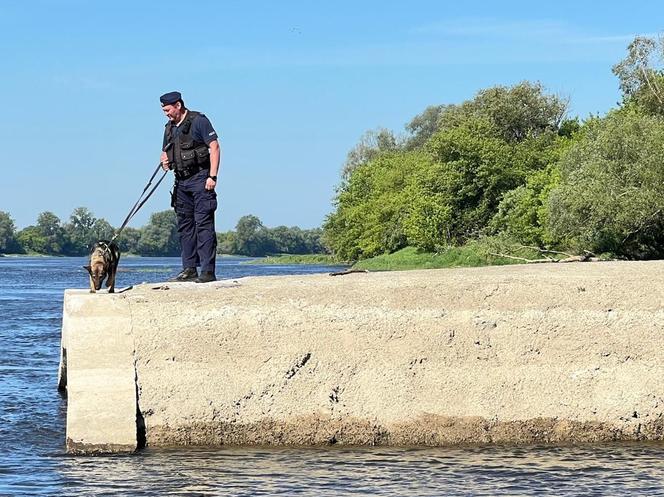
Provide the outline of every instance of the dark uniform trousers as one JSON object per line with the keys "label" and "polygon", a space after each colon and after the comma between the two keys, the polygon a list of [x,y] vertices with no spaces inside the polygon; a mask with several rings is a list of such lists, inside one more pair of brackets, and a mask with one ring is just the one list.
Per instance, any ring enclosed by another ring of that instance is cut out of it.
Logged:
{"label": "dark uniform trousers", "polygon": [[214,273],[217,242],[214,221],[214,217],[217,206],[217,196],[215,190],[205,190],[205,184],[210,170],[205,169],[186,179],[178,181],[176,191],[176,210],[181,247],[182,263],[184,268],[201,267],[201,271],[209,271]]}

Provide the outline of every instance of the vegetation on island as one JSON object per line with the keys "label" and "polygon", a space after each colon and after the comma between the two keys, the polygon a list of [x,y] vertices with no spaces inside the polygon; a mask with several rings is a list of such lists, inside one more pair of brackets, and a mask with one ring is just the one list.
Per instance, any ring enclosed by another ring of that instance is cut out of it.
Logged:
{"label": "vegetation on island", "polygon": [[431,106],[412,119],[401,137],[386,129],[367,132],[348,155],[332,212],[324,222],[325,240],[336,257],[359,261],[355,267],[378,268],[492,264],[542,259],[542,254],[555,260],[574,254],[596,254],[607,258],[640,259],[662,258],[664,250],[664,41],[639,37],[629,45],[627,57],[613,67],[623,94],[622,102],[603,116],[589,116],[585,119],[567,118],[567,99],[546,93],[541,84],[526,81],[510,87],[498,86],[479,91],[473,99],[459,104]]}

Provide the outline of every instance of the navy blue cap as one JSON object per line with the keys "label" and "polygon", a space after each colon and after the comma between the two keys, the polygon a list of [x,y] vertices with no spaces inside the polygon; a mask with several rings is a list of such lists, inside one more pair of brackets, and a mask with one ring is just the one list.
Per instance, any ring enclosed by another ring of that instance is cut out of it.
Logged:
{"label": "navy blue cap", "polygon": [[181,96],[180,92],[174,91],[173,92],[169,92],[164,94],[160,97],[160,102],[164,105],[170,105],[174,104],[179,100],[181,100]]}

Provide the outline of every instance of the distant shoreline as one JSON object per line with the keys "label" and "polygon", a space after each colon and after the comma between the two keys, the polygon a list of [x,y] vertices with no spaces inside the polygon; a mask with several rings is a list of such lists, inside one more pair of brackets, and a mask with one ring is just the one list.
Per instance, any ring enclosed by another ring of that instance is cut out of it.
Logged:
{"label": "distant shoreline", "polygon": [[[311,265],[323,265],[346,266],[351,264],[335,261],[332,256],[315,254],[295,255],[271,256],[252,257],[243,255],[229,254],[217,254],[217,259],[225,259],[229,258],[238,259],[247,259],[242,264],[269,265],[273,265],[277,264],[284,265],[290,264]],[[31,254],[0,253],[0,258],[48,258],[52,257],[57,258],[84,258],[88,255],[78,255],[74,256],[70,255],[30,253]],[[122,254],[120,258],[156,258],[167,257],[180,258],[176,255],[166,255],[146,256],[138,254],[129,253],[127,254]]]}
{"label": "distant shoreline", "polygon": [[352,262],[337,260],[334,256],[325,254],[284,254],[282,255],[268,256],[256,258],[245,262],[243,264],[258,265],[319,265],[342,266],[351,266]]}

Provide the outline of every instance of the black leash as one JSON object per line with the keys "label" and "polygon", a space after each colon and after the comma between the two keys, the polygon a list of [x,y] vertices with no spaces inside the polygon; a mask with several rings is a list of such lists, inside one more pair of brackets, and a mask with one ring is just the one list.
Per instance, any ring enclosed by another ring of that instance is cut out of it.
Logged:
{"label": "black leash", "polygon": [[[152,182],[159,171],[162,167],[161,161],[157,166],[140,196],[130,211],[119,229],[114,234],[110,241],[113,242],[120,234],[131,219],[146,202],[164,179],[168,171],[165,171],[154,186],[144,198],[144,196],[149,187],[151,186]],[[168,151],[172,144],[171,142],[165,147],[164,151]]]}

